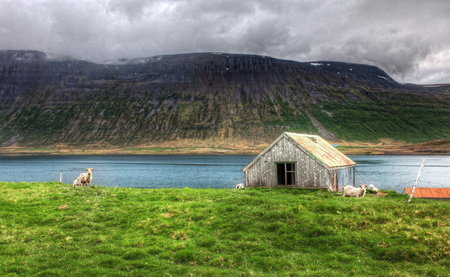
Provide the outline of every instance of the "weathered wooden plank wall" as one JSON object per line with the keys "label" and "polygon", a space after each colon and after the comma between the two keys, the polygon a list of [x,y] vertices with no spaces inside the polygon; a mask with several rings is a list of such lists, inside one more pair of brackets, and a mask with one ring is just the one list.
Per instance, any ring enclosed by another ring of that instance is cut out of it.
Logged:
{"label": "weathered wooden plank wall", "polygon": [[247,186],[277,186],[277,173],[276,162],[296,162],[295,186],[300,187],[327,187],[327,178],[328,172],[326,168],[318,162],[285,138],[283,138],[275,145],[262,157],[257,161],[247,170],[248,178],[248,182]]}

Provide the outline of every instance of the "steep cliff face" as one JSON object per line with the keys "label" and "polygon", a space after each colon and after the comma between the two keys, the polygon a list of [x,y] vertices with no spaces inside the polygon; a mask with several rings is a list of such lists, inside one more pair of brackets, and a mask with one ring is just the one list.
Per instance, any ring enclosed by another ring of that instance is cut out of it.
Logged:
{"label": "steep cliff face", "polygon": [[414,141],[421,141],[444,138],[450,134],[450,99],[448,86],[432,87],[400,85],[377,67],[355,64],[328,62],[301,63],[260,56],[217,53],[205,53],[164,56],[120,61],[114,64],[96,64],[84,61],[32,51],[0,51],[0,144],[4,146],[13,144],[35,146],[62,144],[66,145],[109,144],[121,146],[130,145],[142,145],[159,141],[191,139],[204,142],[210,145],[243,142],[252,144],[267,143],[284,131],[319,134],[328,139],[365,140],[375,140],[382,137]]}

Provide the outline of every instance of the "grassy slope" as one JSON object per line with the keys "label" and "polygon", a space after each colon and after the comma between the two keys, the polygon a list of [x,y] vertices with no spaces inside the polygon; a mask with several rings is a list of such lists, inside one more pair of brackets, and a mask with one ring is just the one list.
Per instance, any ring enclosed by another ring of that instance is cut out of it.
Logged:
{"label": "grassy slope", "polygon": [[[228,93],[209,94],[205,92],[200,92],[194,96],[169,93],[148,92],[139,98],[129,98],[126,102],[118,90],[111,92],[110,98],[94,98],[85,103],[86,99],[76,99],[68,104],[65,100],[53,100],[46,103],[30,104],[21,108],[6,105],[0,106],[0,122],[4,123],[0,128],[0,143],[12,144],[16,135],[21,146],[47,148],[60,144],[77,147],[89,144],[101,146],[132,147],[144,147],[156,142],[166,141],[172,143],[185,139],[197,140],[185,146],[231,147],[230,143],[241,143],[253,144],[269,143],[284,131],[315,134],[320,133],[310,120],[310,116],[314,116],[326,129],[335,135],[337,140],[371,142],[386,138],[412,143],[417,143],[448,138],[450,134],[450,95],[442,92],[428,93],[424,92],[416,93],[406,90],[393,89],[389,90],[362,87],[355,85],[348,89],[316,85],[314,97],[305,92],[301,85],[291,80],[287,88],[275,87],[270,90],[271,97],[261,95],[261,101],[257,101],[249,96],[242,96],[229,99]],[[193,99],[188,101],[183,98],[189,97]]]}
{"label": "grassy slope", "polygon": [[[163,189],[153,190],[98,187],[72,188],[65,184],[54,183],[0,183],[0,273],[9,275],[132,276],[202,276],[350,276],[366,276],[373,275],[396,276],[431,275],[449,276],[450,259],[450,203],[416,199],[408,206],[406,196],[393,193],[381,198],[370,196],[361,199],[337,197],[323,191],[288,189],[247,188],[243,190],[183,189]],[[68,209],[57,209],[66,204]]]}
{"label": "grassy slope", "polygon": [[[349,141],[376,141],[382,138],[386,138],[413,143],[417,143],[450,137],[450,106],[448,98],[425,94],[417,94],[405,92],[399,93],[394,93],[382,90],[363,93],[364,90],[357,91],[337,90],[331,90],[326,92],[331,101],[322,103],[322,108],[311,106],[313,114],[327,129],[335,134],[337,138]],[[346,97],[358,99],[354,101],[347,101]],[[324,110],[331,112],[332,116],[326,114]],[[343,94],[341,101],[335,101]]]}

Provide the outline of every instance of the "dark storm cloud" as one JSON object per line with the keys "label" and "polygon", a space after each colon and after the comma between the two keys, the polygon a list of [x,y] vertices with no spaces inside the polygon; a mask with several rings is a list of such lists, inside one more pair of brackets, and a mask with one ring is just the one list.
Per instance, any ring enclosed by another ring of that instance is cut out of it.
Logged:
{"label": "dark storm cloud", "polygon": [[[374,64],[382,68],[399,79],[414,79],[420,66],[427,62],[431,55],[442,53],[449,49],[450,35],[449,29],[444,26],[450,26],[450,2],[446,1],[367,1],[353,7],[352,11],[348,14],[346,27],[349,31],[341,34],[343,39],[341,43],[330,49],[321,52],[336,59],[343,58],[347,61],[360,62]],[[441,63],[448,63],[448,56],[446,60],[435,60],[437,66]],[[441,80],[448,83],[448,79]]]}
{"label": "dark storm cloud", "polygon": [[420,1],[408,0],[400,1],[382,0],[378,1],[360,0],[339,1],[291,0],[270,1],[266,0],[230,0],[226,1],[208,0],[189,1],[185,0],[63,0],[2,0],[0,4],[0,49],[30,49],[53,53],[59,53],[100,62],[122,58],[193,52],[226,52],[268,55],[273,57],[301,61],[328,60],[373,64],[379,66],[401,82],[434,83],[450,82],[450,1]]}

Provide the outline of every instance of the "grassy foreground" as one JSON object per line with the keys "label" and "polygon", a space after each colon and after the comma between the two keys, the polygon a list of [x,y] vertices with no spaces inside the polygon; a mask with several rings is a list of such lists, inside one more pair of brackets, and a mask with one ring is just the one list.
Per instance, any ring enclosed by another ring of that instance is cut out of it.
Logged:
{"label": "grassy foreground", "polygon": [[146,189],[110,188],[97,186],[76,188],[56,182],[42,183],[0,183],[0,275],[71,276],[371,276],[450,276],[450,203],[417,199],[406,205],[407,197],[390,191],[385,197],[368,196],[361,199],[337,197],[323,190],[307,190],[284,188],[247,188],[242,190],[186,189]]}

